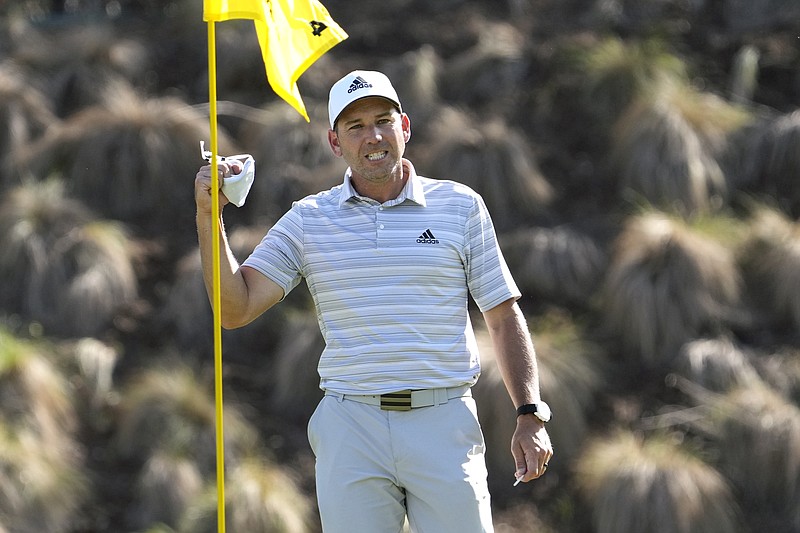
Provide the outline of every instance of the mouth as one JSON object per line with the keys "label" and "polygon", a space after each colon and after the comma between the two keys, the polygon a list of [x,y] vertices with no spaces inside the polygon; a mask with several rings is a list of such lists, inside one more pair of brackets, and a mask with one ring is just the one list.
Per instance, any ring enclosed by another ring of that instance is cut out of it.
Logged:
{"label": "mouth", "polygon": [[370,161],[379,161],[384,159],[389,156],[388,155],[388,151],[375,151],[377,152],[372,152],[366,155],[366,158]]}

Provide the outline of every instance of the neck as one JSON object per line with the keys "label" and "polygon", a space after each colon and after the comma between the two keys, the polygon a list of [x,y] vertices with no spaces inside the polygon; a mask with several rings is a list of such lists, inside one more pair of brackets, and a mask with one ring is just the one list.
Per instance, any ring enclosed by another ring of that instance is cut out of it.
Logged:
{"label": "neck", "polygon": [[370,198],[381,203],[397,198],[400,194],[408,179],[410,174],[401,162],[398,169],[383,179],[379,180],[371,180],[351,174],[351,183],[353,187],[359,195]]}

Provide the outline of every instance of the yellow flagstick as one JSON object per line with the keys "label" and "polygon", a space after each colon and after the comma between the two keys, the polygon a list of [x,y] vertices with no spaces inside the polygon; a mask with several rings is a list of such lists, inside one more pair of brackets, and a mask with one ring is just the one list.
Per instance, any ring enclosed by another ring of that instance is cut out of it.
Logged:
{"label": "yellow flagstick", "polygon": [[[219,200],[219,176],[217,171],[212,172],[212,217],[215,227],[212,233],[213,287],[212,296],[214,339],[215,394],[217,482],[217,503],[218,533],[225,533],[225,497],[224,480],[225,476],[224,453],[223,405],[222,366],[220,262],[220,240],[221,222]],[[216,74],[215,21],[208,21],[208,64],[211,156],[212,167],[216,167],[218,155]]]}
{"label": "yellow flagstick", "polygon": [[[215,22],[233,19],[250,19],[254,21],[269,81],[276,93],[309,120],[296,83],[297,79],[312,63],[333,46],[347,38],[347,34],[330,16],[325,7],[316,0],[204,0],[204,19],[208,24],[208,61],[211,161],[214,166],[218,158],[216,69]],[[218,533],[225,533],[224,446],[222,387],[221,298],[220,263],[220,238],[222,226],[219,202],[219,174],[212,171],[212,217],[215,226],[212,237],[213,284],[212,297],[214,340],[216,432],[218,520]],[[267,44],[273,38],[278,46],[268,48]]]}

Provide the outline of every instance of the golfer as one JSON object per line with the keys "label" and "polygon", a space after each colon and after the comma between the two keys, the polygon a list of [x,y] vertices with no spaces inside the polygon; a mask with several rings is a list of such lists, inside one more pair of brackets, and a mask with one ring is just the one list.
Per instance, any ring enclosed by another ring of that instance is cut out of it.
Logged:
{"label": "golfer", "polygon": [[[518,411],[516,430],[510,440],[516,481],[528,482],[544,474],[553,452],[544,424],[551,416],[540,396],[534,347],[524,318],[516,302],[520,294],[501,253],[489,213],[479,194],[457,182],[422,177],[403,156],[412,126],[388,77],[376,71],[353,71],[334,84],[330,91],[328,144],[349,166],[340,185],[295,202],[240,266],[233,257],[223,230],[221,238],[221,320],[224,328],[243,327],[281,300],[304,278],[311,293],[325,345],[318,367],[323,397],[310,420],[307,434],[316,459],[316,489],[322,525],[326,533],[398,533],[407,516],[411,531],[442,533],[488,532],[493,530],[484,454],[485,446],[471,389],[481,374],[479,355],[468,311],[468,297],[473,299],[486,321],[506,388]],[[211,218],[211,172],[216,170],[222,179],[241,172],[241,163],[230,161],[200,168],[195,181],[198,235],[207,291],[212,292],[212,234],[218,227]],[[220,191],[220,206],[229,203]]]}

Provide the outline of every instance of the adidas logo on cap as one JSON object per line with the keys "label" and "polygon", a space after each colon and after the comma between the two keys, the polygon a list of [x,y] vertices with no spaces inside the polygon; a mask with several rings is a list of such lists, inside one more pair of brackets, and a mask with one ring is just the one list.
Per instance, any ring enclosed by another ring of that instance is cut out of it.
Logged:
{"label": "adidas logo on cap", "polygon": [[416,240],[417,243],[422,244],[438,244],[439,240],[435,238],[435,237],[429,228]]}
{"label": "adidas logo on cap", "polygon": [[351,93],[357,90],[368,88],[372,88],[374,86],[369,83],[360,76],[357,76],[350,85],[350,86],[347,92]]}

